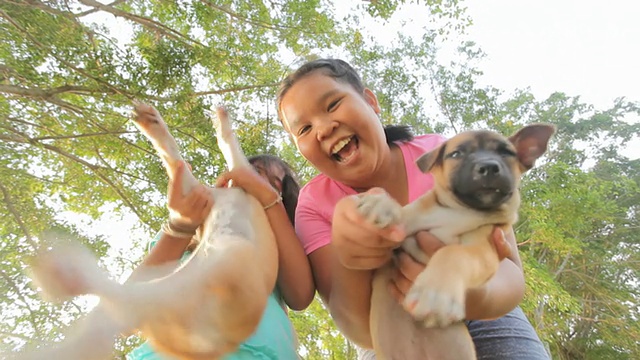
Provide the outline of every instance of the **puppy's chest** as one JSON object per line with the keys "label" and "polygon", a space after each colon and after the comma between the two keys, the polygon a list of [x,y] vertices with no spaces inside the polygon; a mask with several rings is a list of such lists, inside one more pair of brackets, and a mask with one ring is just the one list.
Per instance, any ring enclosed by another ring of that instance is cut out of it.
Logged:
{"label": "puppy's chest", "polygon": [[499,223],[503,216],[490,213],[486,213],[469,209],[455,209],[436,205],[429,208],[423,208],[409,205],[403,209],[403,214],[405,222],[405,228],[408,235],[413,235],[419,231],[429,231],[442,242],[446,244],[451,244],[458,243],[460,235],[476,229],[482,226],[493,223]]}

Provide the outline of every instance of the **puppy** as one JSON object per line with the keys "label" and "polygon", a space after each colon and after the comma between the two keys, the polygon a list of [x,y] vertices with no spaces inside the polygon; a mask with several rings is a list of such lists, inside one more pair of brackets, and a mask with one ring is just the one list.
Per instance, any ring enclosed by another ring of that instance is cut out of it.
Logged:
{"label": "puppy", "polygon": [[[143,270],[143,276],[154,280],[119,284],[110,280],[98,267],[96,261],[87,250],[76,245],[57,246],[36,256],[31,269],[33,279],[49,297],[60,300],[83,294],[94,294],[100,296],[100,304],[78,328],[73,329],[61,344],[23,355],[20,359],[111,359],[114,337],[139,330],[158,352],[181,359],[217,359],[234,350],[255,331],[266,305],[267,298],[275,286],[278,259],[275,239],[262,205],[238,187],[212,189],[215,205],[197,232],[198,245],[190,258],[179,266]],[[136,114],[135,123],[157,150],[170,176],[182,158],[176,143],[159,113],[150,106],[140,104],[135,107]],[[218,109],[216,128],[218,144],[230,169],[249,165],[234,135],[226,111]],[[182,173],[183,194],[189,192],[198,182],[186,168]]]}
{"label": "puppy", "polygon": [[[372,341],[378,360],[389,359],[476,359],[474,345],[463,322],[465,314],[465,295],[467,290],[481,286],[494,275],[499,265],[499,258],[490,237],[495,225],[507,229],[516,222],[520,199],[518,187],[521,175],[532,167],[537,159],[546,152],[548,141],[556,129],[551,125],[535,124],[524,127],[508,139],[491,131],[470,131],[459,134],[417,160],[417,165],[423,173],[430,172],[434,179],[434,188],[415,201],[403,207],[387,194],[367,194],[359,196],[358,208],[363,216],[381,228],[394,224],[402,224],[409,236],[402,244],[402,249],[427,266],[417,278],[401,306],[390,295],[387,285],[391,279],[392,264],[377,270],[373,282],[370,319]],[[413,235],[420,230],[428,230],[447,245],[439,250],[430,259],[420,251]]]}

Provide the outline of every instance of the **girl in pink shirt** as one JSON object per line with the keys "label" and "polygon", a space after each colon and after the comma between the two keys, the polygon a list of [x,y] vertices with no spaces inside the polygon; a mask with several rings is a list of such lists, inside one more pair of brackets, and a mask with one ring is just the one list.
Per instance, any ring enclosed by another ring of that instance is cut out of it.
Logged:
{"label": "girl in pink shirt", "polygon": [[[331,242],[331,221],[337,202],[345,196],[358,194],[355,189],[333,180],[324,174],[320,174],[309,182],[303,187],[299,196],[300,200],[296,213],[296,230],[303,245],[305,252],[309,254]],[[415,160],[420,156],[441,144],[445,139],[441,135],[421,135],[408,142],[399,142],[395,144],[402,152],[404,163],[406,169],[409,192],[409,203],[429,190],[433,185],[432,176],[421,172],[415,164]]]}
{"label": "girl in pink shirt", "polygon": [[[329,308],[334,321],[347,338],[365,348],[371,348],[369,321],[371,282],[373,271],[389,261],[404,235],[401,229],[394,227],[379,230],[359,215],[352,195],[369,191],[385,191],[403,205],[415,200],[419,195],[430,189],[433,183],[430,175],[421,174],[413,163],[418,156],[440,144],[445,139],[438,135],[425,135],[414,138],[408,128],[395,126],[384,128],[379,119],[380,108],[375,94],[364,86],[357,72],[342,60],[320,59],[305,64],[282,82],[278,97],[278,108],[284,127],[291,135],[299,151],[321,174],[309,182],[301,191],[296,212],[296,230],[310,261],[318,292]],[[482,288],[467,293],[466,316],[468,327],[474,341],[479,359],[549,359],[547,354],[531,325],[518,307],[524,293],[524,277],[513,231],[503,234],[496,230],[493,241],[504,259],[494,277]],[[400,301],[417,275],[424,267],[406,255],[400,255],[396,278],[390,289]],[[443,244],[427,232],[417,234],[418,243],[430,257]],[[372,359],[372,354],[361,354],[362,358]]]}

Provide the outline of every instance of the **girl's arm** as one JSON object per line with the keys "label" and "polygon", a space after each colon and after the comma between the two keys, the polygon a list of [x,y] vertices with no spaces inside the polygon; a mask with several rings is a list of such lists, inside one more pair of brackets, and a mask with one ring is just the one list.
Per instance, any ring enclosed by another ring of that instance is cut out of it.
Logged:
{"label": "girl's arm", "polygon": [[[358,210],[355,199],[350,196],[342,199],[337,203],[334,213],[331,228],[331,243],[311,254],[313,263],[315,253],[322,252],[315,256],[320,263],[314,266],[314,270],[321,272],[324,278],[329,280],[329,285],[325,285],[323,297],[328,303],[331,314],[336,324],[347,337],[359,345],[367,348],[371,347],[370,327],[369,320],[373,270],[385,265],[392,258],[392,252],[404,238],[404,231],[394,226],[381,230],[364,219]],[[378,192],[376,188],[368,192]],[[325,269],[330,269],[330,274],[326,273]]]}

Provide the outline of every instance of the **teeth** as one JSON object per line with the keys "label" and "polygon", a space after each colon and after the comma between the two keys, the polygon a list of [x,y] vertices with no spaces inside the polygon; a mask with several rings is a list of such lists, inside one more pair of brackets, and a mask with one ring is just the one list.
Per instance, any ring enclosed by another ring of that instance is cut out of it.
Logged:
{"label": "teeth", "polygon": [[351,138],[350,137],[340,141],[336,144],[335,144],[331,150],[331,154],[334,155],[338,153],[341,150],[350,142]]}

